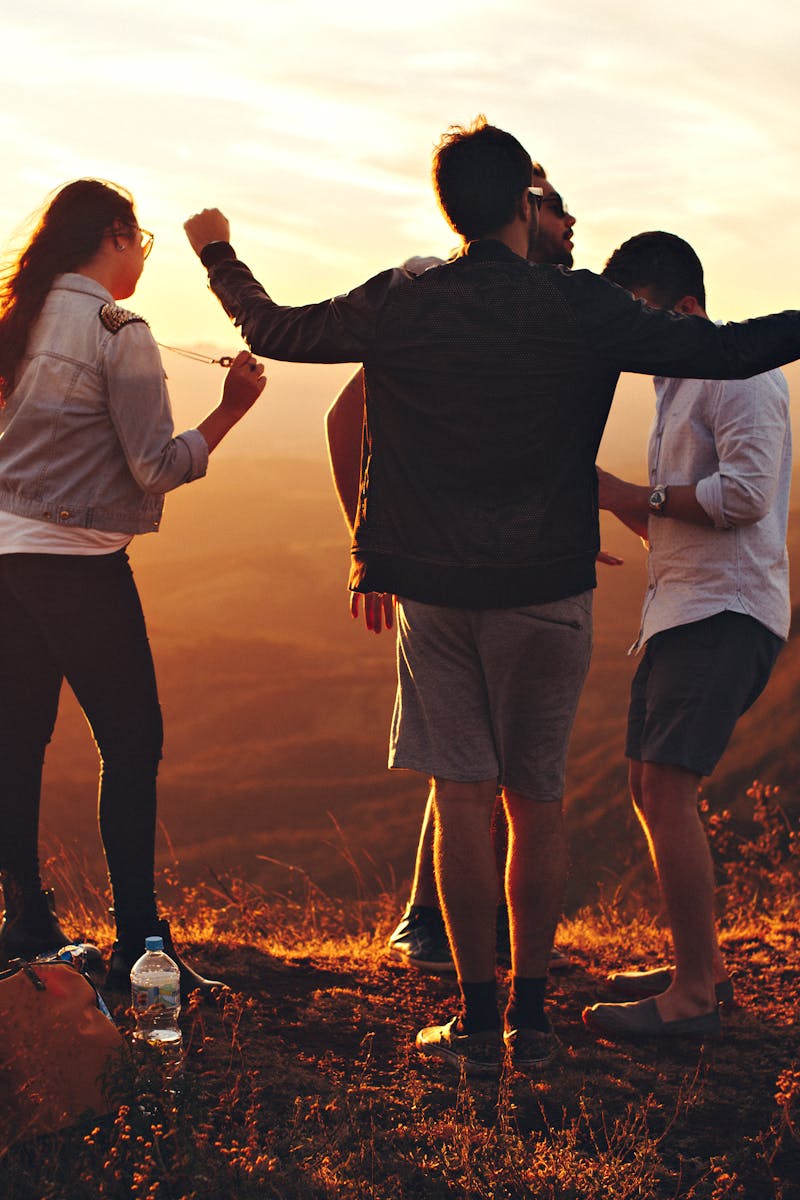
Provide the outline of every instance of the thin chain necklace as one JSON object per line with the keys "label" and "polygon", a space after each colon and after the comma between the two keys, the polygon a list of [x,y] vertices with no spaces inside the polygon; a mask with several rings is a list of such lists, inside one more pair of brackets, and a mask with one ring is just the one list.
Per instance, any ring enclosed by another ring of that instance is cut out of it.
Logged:
{"label": "thin chain necklace", "polygon": [[229,368],[233,363],[233,358],[230,356],[223,356],[218,358],[214,358],[191,350],[169,346],[159,342],[155,343],[162,349],[188,358],[192,360],[212,365],[214,364],[222,366],[224,368]]}

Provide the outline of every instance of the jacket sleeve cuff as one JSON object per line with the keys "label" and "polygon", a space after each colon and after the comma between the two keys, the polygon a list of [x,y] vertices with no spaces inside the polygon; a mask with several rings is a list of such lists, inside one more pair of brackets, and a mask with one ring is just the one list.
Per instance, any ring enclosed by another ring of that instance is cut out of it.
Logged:
{"label": "jacket sleeve cuff", "polygon": [[190,482],[196,479],[204,477],[207,472],[209,456],[209,449],[204,437],[197,429],[190,429],[177,436],[176,440],[183,442],[187,448],[190,459],[190,470],[185,482]]}
{"label": "jacket sleeve cuff", "polygon": [[228,259],[236,259],[236,254],[229,242],[217,241],[206,244],[200,253],[200,259],[204,267],[208,270],[219,263]]}

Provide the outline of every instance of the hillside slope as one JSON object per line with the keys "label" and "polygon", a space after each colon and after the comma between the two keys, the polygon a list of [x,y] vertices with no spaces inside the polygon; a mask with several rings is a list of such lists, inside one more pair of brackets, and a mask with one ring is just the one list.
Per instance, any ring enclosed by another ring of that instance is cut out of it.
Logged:
{"label": "hillside slope", "polygon": [[[170,893],[169,902],[187,957],[232,986],[220,1010],[191,1004],[181,1018],[188,1056],[177,1101],[171,1099],[151,1065],[122,1074],[110,1117],[2,1154],[3,1200],[378,1200],[797,1200],[800,1196],[800,1039],[795,1010],[800,967],[797,856],[789,856],[752,876],[727,863],[731,885],[722,933],[723,949],[734,978],[739,1008],[723,1012],[723,1039],[703,1046],[680,1040],[663,1045],[598,1043],[580,1023],[582,1006],[610,996],[602,980],[621,965],[664,962],[665,932],[649,919],[628,917],[609,903],[582,912],[560,932],[573,953],[574,967],[551,979],[549,1010],[562,1044],[558,1059],[538,1073],[506,1072],[499,1081],[464,1081],[442,1064],[420,1061],[413,1044],[418,1028],[450,1019],[456,1009],[455,981],[406,970],[384,957],[385,938],[400,899],[395,893],[366,904],[329,899],[301,879],[291,894],[272,898],[248,882],[224,878],[211,887]],[[64,913],[72,925],[94,914],[78,906]],[[107,950],[112,931],[102,924],[90,927]],[[117,1015],[127,1033],[130,1020],[118,1008]],[[762,902],[749,895],[755,879]],[[500,971],[501,995],[509,981]]]}
{"label": "hillside slope", "polygon": [[[226,868],[280,887],[288,869],[265,860],[273,859],[308,872],[328,890],[378,889],[410,876],[426,782],[411,773],[386,771],[386,743],[394,693],[394,637],[369,635],[346,611],[347,540],[322,461],[221,459],[205,479],[169,497],[163,533],[135,541],[131,556],[148,618],[166,721],[165,757],[160,771],[161,862],[171,860],[170,841],[189,879]],[[585,901],[600,886],[615,888],[643,850],[626,798],[623,750],[628,687],[635,663],[625,653],[636,632],[644,575],[644,556],[637,539],[613,522],[607,522],[603,542],[627,560],[622,568],[600,568],[596,602],[594,658],[575,727],[569,763],[567,801],[574,862],[569,907]],[[98,883],[102,878],[94,812],[97,763],[82,717],[65,689],[61,716],[47,760],[43,820],[52,845],[65,843],[86,860]],[[726,805],[729,785],[759,777],[787,784],[796,773],[794,718],[800,674],[795,644],[781,658],[770,688],[741,727],[713,785]]]}

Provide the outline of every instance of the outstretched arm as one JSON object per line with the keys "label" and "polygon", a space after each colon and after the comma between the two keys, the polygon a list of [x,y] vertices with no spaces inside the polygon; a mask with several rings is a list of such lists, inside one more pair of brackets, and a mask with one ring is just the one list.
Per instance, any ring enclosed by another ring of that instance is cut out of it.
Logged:
{"label": "outstretched arm", "polygon": [[207,209],[189,218],[184,225],[190,244],[208,270],[212,289],[254,353],[283,361],[310,362],[362,362],[368,355],[374,336],[377,316],[392,288],[408,280],[408,273],[399,268],[388,270],[346,293],[318,303],[300,306],[282,306],[276,303],[246,265],[237,258],[229,242],[230,232],[228,221],[218,209]]}

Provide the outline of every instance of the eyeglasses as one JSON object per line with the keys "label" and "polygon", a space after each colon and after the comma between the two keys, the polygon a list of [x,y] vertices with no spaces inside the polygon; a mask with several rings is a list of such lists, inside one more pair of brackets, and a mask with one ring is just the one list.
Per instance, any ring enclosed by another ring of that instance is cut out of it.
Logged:
{"label": "eyeglasses", "polygon": [[544,194],[543,189],[536,187],[530,187],[528,190],[528,195],[531,204],[538,212],[541,208]]}
{"label": "eyeglasses", "polygon": [[141,246],[143,254],[143,258],[147,259],[152,249],[154,241],[154,234],[138,226],[141,237]]}
{"label": "eyeglasses", "polygon": [[143,255],[143,259],[147,259],[152,249],[154,241],[154,234],[144,229],[137,225],[132,225],[127,231],[113,231],[104,235],[108,237],[133,236],[137,231],[141,234],[140,243]]}

